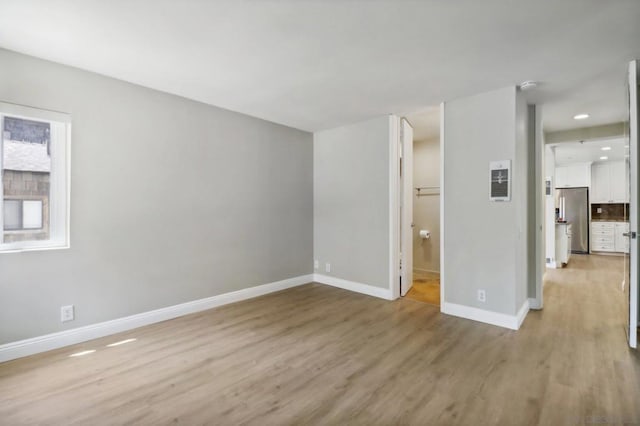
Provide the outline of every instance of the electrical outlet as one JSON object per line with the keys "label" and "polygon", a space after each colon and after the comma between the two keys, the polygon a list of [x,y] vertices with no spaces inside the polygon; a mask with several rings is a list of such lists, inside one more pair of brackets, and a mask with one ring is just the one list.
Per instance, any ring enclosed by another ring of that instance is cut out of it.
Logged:
{"label": "electrical outlet", "polygon": [[66,322],[74,320],[74,306],[72,305],[66,305],[68,306],[63,306],[60,308],[61,316],[61,322]]}
{"label": "electrical outlet", "polygon": [[330,271],[331,273],[331,267],[330,263],[326,263],[325,266],[325,271],[329,273]]}
{"label": "electrical outlet", "polygon": [[319,260],[314,260],[314,269],[318,269],[319,267]]}
{"label": "electrical outlet", "polygon": [[483,302],[483,303],[486,302],[486,291],[483,289],[479,289],[477,292],[477,297],[478,301]]}

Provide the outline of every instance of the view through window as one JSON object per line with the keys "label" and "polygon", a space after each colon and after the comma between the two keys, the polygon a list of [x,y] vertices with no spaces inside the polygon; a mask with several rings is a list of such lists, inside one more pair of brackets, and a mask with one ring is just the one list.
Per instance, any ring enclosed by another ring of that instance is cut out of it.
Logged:
{"label": "view through window", "polygon": [[20,241],[46,240],[50,239],[49,228],[49,214],[51,159],[50,145],[51,141],[51,127],[50,123],[5,116],[3,126],[3,181],[4,243]]}
{"label": "view through window", "polygon": [[35,117],[0,110],[0,115],[2,132],[0,140],[0,169],[2,176],[0,187],[2,195],[0,213],[0,251],[17,249],[64,246],[68,244],[67,216],[68,186],[67,182],[68,168],[66,155],[67,151],[69,123],[38,118],[38,111],[24,106],[23,110],[35,112]]}

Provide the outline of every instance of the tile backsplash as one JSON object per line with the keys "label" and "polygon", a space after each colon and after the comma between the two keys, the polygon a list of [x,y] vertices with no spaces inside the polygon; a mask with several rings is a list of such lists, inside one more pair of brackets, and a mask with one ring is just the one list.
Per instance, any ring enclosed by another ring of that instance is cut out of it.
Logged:
{"label": "tile backsplash", "polygon": [[619,221],[628,220],[628,215],[629,203],[610,203],[608,204],[591,204],[591,210],[592,220]]}

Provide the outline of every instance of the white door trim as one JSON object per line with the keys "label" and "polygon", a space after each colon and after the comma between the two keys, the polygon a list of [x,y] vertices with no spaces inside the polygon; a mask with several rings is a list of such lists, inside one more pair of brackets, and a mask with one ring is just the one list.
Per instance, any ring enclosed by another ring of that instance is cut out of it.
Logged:
{"label": "white door trim", "polygon": [[545,174],[545,148],[543,132],[542,113],[542,108],[538,105],[534,105],[534,121],[528,125],[534,125],[533,134],[535,142],[535,153],[534,157],[535,179],[534,187],[536,192],[535,199],[535,254],[536,258],[535,267],[535,285],[536,289],[534,297],[530,299],[530,308],[535,309],[543,309],[543,288],[544,276],[546,265],[546,226],[545,219],[546,215]]}
{"label": "white door trim", "polygon": [[446,190],[445,189],[445,126],[445,104],[443,101],[440,105],[440,306],[441,312],[444,312],[445,302],[445,265],[444,261],[446,228],[445,227],[445,211],[444,206]]}
{"label": "white door trim", "polygon": [[399,280],[400,280],[399,261],[399,223],[399,187],[400,183],[399,174],[399,134],[400,118],[394,115],[390,115],[389,120],[389,219],[389,285],[392,301],[400,297]]}
{"label": "white door trim", "polygon": [[[638,232],[638,208],[640,205],[638,197],[639,193],[638,188],[638,162],[640,159],[638,150],[639,146],[638,137],[638,61],[634,60],[629,63],[628,79],[629,89],[629,149],[630,155],[629,159],[630,187],[630,211],[629,220],[631,232]],[[638,290],[639,282],[638,269],[639,267],[638,238],[630,238],[629,250],[630,254],[629,259],[630,274],[629,291],[629,323],[627,327],[629,346],[633,348],[637,348],[638,306]]]}
{"label": "white door trim", "polygon": [[400,292],[403,297],[413,285],[413,196],[414,192],[413,185],[413,128],[411,124],[405,117],[400,119],[401,133],[400,143],[402,156],[401,159],[400,195],[401,217],[400,222],[401,248],[400,246],[402,267],[401,269]]}

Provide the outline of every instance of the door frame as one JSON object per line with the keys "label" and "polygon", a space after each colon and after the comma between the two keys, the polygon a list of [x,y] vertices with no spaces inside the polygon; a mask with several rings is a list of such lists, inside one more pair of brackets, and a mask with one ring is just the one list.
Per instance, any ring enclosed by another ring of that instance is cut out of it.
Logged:
{"label": "door frame", "polygon": [[528,108],[529,139],[533,138],[535,142],[534,147],[534,177],[535,203],[537,207],[535,210],[535,233],[533,246],[535,250],[534,272],[528,274],[530,279],[532,275],[535,282],[535,295],[529,298],[529,304],[531,309],[543,309],[544,275],[546,267],[546,207],[547,197],[545,193],[546,188],[545,163],[546,159],[545,154],[545,146],[543,130],[542,108],[538,105],[530,105]]}
{"label": "door frame", "polygon": [[[400,228],[400,277],[399,281],[400,295],[405,296],[413,284],[413,196],[414,192],[413,181],[413,126],[406,117],[400,117],[400,150],[399,148],[400,159],[399,165],[400,169],[400,187],[399,202]],[[410,130],[410,137],[407,139],[407,126]]]}
{"label": "door frame", "polygon": [[389,117],[389,219],[389,279],[390,299],[393,300],[400,298],[400,272],[399,268],[400,238],[400,231],[399,198],[401,193],[399,173],[400,149],[400,118],[392,113]]}
{"label": "door frame", "polygon": [[[638,105],[638,93],[639,63],[637,59],[629,63],[628,70],[629,114],[629,198],[630,205],[629,214],[629,230],[632,234],[638,232],[638,208],[640,204],[638,186],[638,163],[640,159],[638,150],[639,146],[638,129],[639,122]],[[631,237],[629,241],[629,266],[630,270],[629,289],[629,306],[627,331],[629,346],[637,349],[638,307],[638,290],[639,284],[638,280],[639,246],[637,238]]]}
{"label": "door frame", "polygon": [[[638,163],[640,162],[638,136],[638,80],[640,76],[639,61],[635,60],[628,64],[628,78],[627,82],[630,93],[629,104],[629,116],[630,120],[629,137],[630,152],[634,157],[635,162],[629,157],[630,183],[630,215],[629,220],[631,232],[638,232],[640,200],[638,186]],[[629,251],[630,261],[629,303],[628,312],[629,323],[625,327],[629,346],[633,348],[637,347],[638,308],[639,281],[640,257],[638,239],[630,239]],[[545,145],[542,134],[542,117],[537,106],[535,112],[536,140],[535,159],[536,181],[536,227],[539,227],[538,215],[543,215],[541,222],[545,228],[546,213],[545,207],[546,197],[543,193],[544,187],[542,181],[544,177]],[[541,309],[543,305],[543,273],[536,277],[536,297],[530,300],[531,307]],[[546,251],[545,236],[536,239],[536,256]],[[631,118],[634,114],[636,118],[634,127]],[[541,230],[536,229],[536,237]],[[554,181],[551,188],[555,188]],[[532,303],[540,305],[534,307]],[[537,189],[539,184],[541,190]]]}
{"label": "door frame", "polygon": [[439,182],[440,190],[440,311],[443,312],[443,308],[445,305],[445,265],[444,261],[445,245],[445,211],[444,207],[445,193],[445,121],[445,102],[440,103],[440,127],[439,131],[440,135],[440,141],[439,145],[440,151],[440,184]]}
{"label": "door frame", "polygon": [[[399,205],[401,193],[401,182],[399,178],[400,144],[400,127],[402,118],[396,115],[390,115],[390,140],[389,185],[390,227],[389,232],[390,238],[389,275],[391,295],[390,299],[394,300],[400,298],[400,276],[399,263],[400,241],[400,228]],[[445,102],[439,104],[440,114],[439,144],[440,152],[440,185],[440,197],[439,201],[440,219],[440,309],[441,313],[445,302],[445,277],[444,264],[445,228],[444,200],[445,194],[445,174],[444,170],[445,158],[444,144],[445,138]],[[409,176],[409,187],[413,192],[413,176]]]}

